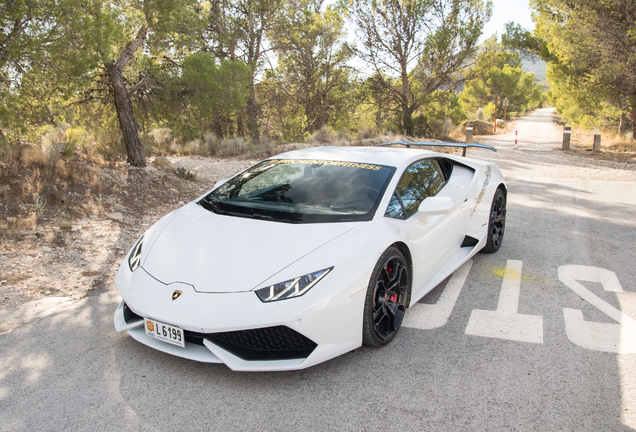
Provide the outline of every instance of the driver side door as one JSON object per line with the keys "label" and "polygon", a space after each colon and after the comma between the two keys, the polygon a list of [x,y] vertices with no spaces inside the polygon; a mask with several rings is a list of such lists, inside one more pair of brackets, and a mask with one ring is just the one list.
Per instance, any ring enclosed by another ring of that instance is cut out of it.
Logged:
{"label": "driver side door", "polygon": [[456,203],[451,213],[429,216],[423,221],[418,218],[418,208],[425,199],[436,195],[442,190],[452,173],[443,170],[436,159],[422,159],[410,165],[404,172],[391,200],[385,216],[397,219],[396,223],[407,236],[413,257],[413,274],[412,287],[414,296],[419,291],[449,257],[456,248],[464,230],[466,218],[464,213],[468,207],[460,203]]}

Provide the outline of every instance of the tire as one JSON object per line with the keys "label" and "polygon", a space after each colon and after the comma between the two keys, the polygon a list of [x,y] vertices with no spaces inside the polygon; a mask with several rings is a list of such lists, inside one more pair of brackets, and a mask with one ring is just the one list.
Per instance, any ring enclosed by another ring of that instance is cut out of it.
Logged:
{"label": "tire", "polygon": [[487,242],[481,252],[486,253],[493,253],[498,251],[502,243],[505,230],[506,208],[506,197],[504,193],[501,189],[497,189],[493,198],[489,220],[487,238]]}
{"label": "tire", "polygon": [[386,250],[379,259],[372,273],[365,299],[363,322],[363,344],[368,346],[379,347],[386,345],[394,338],[400,327],[409,301],[411,280],[410,269],[403,255],[397,248],[391,247]]}

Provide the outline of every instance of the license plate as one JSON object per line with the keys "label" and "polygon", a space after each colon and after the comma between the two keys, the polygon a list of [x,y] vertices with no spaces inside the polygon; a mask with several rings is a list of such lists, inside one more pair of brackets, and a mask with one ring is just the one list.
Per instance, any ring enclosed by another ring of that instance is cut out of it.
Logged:
{"label": "license plate", "polygon": [[157,321],[152,319],[144,318],[145,324],[145,331],[146,335],[170,344],[184,348],[185,337],[183,329],[175,326]]}

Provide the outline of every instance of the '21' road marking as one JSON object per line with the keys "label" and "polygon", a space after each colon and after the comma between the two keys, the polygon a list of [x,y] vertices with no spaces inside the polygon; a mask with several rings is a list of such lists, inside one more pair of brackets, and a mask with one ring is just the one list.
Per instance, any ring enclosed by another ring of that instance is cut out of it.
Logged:
{"label": "'21' road marking", "polygon": [[[591,350],[627,354],[636,353],[636,321],[600,298],[579,283],[579,281],[600,282],[606,292],[624,292],[615,273],[609,270],[589,266],[567,265],[558,268],[559,280],[571,289],[579,296],[614,320],[618,324],[587,321],[583,318],[583,313],[580,309],[563,308],[566,333],[570,341],[576,345]],[[539,315],[528,315],[518,313],[521,284],[522,260],[508,260],[505,274],[502,284],[497,310],[487,310],[473,309],[465,333],[470,335],[533,343],[543,343],[543,317]],[[451,277],[437,303],[433,305],[417,303],[410,308],[404,320],[403,326],[422,329],[432,329],[441,327],[446,324],[462,289],[472,266],[472,259],[457,270]]]}

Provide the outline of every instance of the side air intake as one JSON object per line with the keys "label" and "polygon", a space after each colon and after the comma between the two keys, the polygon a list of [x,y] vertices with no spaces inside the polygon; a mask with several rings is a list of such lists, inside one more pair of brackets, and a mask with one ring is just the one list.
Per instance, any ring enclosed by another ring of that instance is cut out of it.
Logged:
{"label": "side air intake", "polygon": [[461,246],[462,248],[467,247],[475,247],[479,242],[479,240],[474,238],[470,236],[465,236]]}

